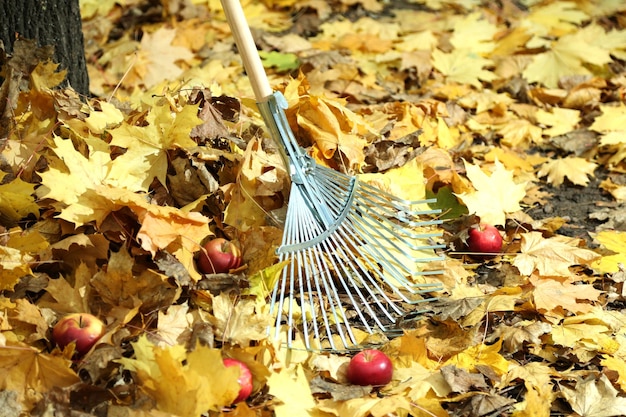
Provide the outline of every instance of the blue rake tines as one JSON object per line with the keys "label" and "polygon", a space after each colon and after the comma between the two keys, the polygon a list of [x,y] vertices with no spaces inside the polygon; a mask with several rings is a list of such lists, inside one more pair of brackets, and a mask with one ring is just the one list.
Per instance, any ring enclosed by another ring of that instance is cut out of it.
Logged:
{"label": "blue rake tines", "polygon": [[257,104],[272,136],[281,146],[283,158],[290,170],[292,184],[282,244],[277,251],[281,260],[290,260],[273,290],[270,308],[275,317],[275,337],[280,338],[285,331],[288,346],[301,334],[307,349],[346,350],[360,343],[353,328],[370,333],[391,331],[398,320],[406,314],[405,306],[436,300],[431,294],[442,289],[441,283],[426,283],[423,276],[441,273],[441,271],[421,271],[417,264],[443,259],[434,252],[445,245],[433,243],[433,238],[442,235],[431,227],[440,224],[441,220],[422,220],[422,216],[430,216],[441,212],[425,207],[436,200],[406,201],[362,182],[356,178],[316,164],[298,145],[284,115],[285,99],[280,93],[275,93],[266,100]]}

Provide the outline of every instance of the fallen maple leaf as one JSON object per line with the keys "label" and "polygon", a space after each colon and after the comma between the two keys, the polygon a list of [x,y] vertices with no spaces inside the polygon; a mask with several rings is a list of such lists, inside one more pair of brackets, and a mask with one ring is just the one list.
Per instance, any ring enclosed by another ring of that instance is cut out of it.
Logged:
{"label": "fallen maple leaf", "polygon": [[50,279],[46,288],[46,296],[39,300],[38,305],[41,308],[50,308],[61,314],[64,313],[91,313],[89,306],[92,301],[92,289],[90,285],[90,281],[93,276],[93,272],[86,264],[82,263],[75,269],[72,279],[73,285],[66,279]]}
{"label": "fallen maple leaf", "polygon": [[378,134],[362,117],[347,108],[344,100],[324,97],[311,94],[308,90],[308,82],[302,77],[292,81],[285,89],[284,94],[289,103],[289,108],[286,112],[288,117],[292,119],[292,127],[297,134],[304,135],[312,142],[318,151],[312,150],[311,152],[314,156],[319,154],[320,162],[328,165],[338,150],[342,154],[337,156],[344,170],[359,172],[364,164],[365,155],[363,150],[367,143],[365,136]]}
{"label": "fallen maple leaf", "polygon": [[497,342],[489,346],[482,344],[471,346],[447,360],[443,365],[452,365],[470,372],[477,372],[477,366],[483,365],[487,366],[498,375],[503,375],[507,373],[510,366],[509,362],[499,353],[502,345],[502,340],[498,340]]}
{"label": "fallen maple leaf", "polygon": [[593,374],[585,378],[578,378],[574,389],[561,384],[560,389],[563,396],[575,412],[584,417],[612,417],[624,414],[624,410],[626,410],[626,398],[618,396],[618,392],[613,386],[605,374],[601,374],[598,378]]}
{"label": "fallen maple leaf", "polygon": [[36,401],[41,400],[44,394],[56,388],[68,387],[80,381],[80,379],[70,367],[72,362],[59,356],[54,356],[44,353],[26,344],[8,343],[0,347],[0,389],[17,392],[24,409],[30,410]]}
{"label": "fallen maple leaf", "polygon": [[607,231],[602,231],[593,236],[595,240],[608,249],[616,254],[604,255],[600,259],[593,263],[593,267],[598,269],[601,273],[614,273],[619,271],[619,265],[626,265],[626,232],[614,230],[605,230]]}
{"label": "fallen maple leaf", "polygon": [[595,289],[592,285],[586,284],[575,285],[573,281],[567,280],[560,281],[548,278],[542,278],[534,275],[528,280],[534,285],[533,296],[537,309],[549,312],[563,308],[569,311],[577,313],[584,313],[593,310],[593,305],[589,303],[582,303],[577,300],[582,300],[597,301],[602,292]]}
{"label": "fallen maple leaf", "polygon": [[549,128],[543,129],[543,134],[552,137],[562,135],[575,130],[580,120],[580,111],[573,109],[554,108],[549,112],[540,108],[535,114],[535,117],[538,124],[550,126]]}
{"label": "fallen maple leaf", "polygon": [[[30,214],[37,216],[39,215],[39,208],[35,201],[33,195],[36,187],[32,184],[26,183],[19,178],[16,178],[5,184],[0,184],[0,216],[4,224],[10,223],[14,223]],[[6,175],[0,171],[0,181],[1,183]]]}
{"label": "fallen maple leaf", "polygon": [[157,331],[159,343],[156,344],[161,347],[167,345],[173,346],[177,344],[183,344],[181,340],[181,336],[190,331],[192,321],[188,305],[184,304],[180,305],[172,305],[168,307],[166,312],[158,311],[158,322]]}
{"label": "fallen maple leaf", "polygon": [[263,310],[263,303],[259,304],[257,301],[249,299],[239,299],[235,304],[228,294],[221,294],[213,298],[213,311],[215,330],[217,336],[226,342],[243,346],[248,346],[251,341],[256,341],[266,339],[268,334],[268,329],[273,319]]}
{"label": "fallen maple leaf", "polygon": [[296,416],[309,417],[321,417],[324,415],[315,409],[316,403],[312,395],[310,387],[303,369],[301,365],[297,365],[272,374],[268,379],[267,383],[269,387],[269,394],[273,396],[282,403],[276,404],[274,410],[277,417],[292,417]]}
{"label": "fallen maple leaf", "polygon": [[150,88],[162,81],[167,79],[174,80],[183,72],[182,68],[175,63],[178,61],[189,61],[195,57],[188,48],[179,46],[173,46],[172,43],[176,35],[176,30],[162,27],[152,33],[144,33],[133,69],[133,70],[142,81],[146,88]]}
{"label": "fallen maple leaf", "polygon": [[521,234],[522,242],[520,252],[513,261],[513,265],[517,267],[522,275],[531,275],[536,269],[541,276],[555,276],[568,277],[573,276],[568,267],[575,265],[588,265],[600,258],[600,255],[590,250],[577,247],[579,240],[562,236],[556,236],[548,239],[544,238],[540,232],[532,232]]}
{"label": "fallen maple leaf", "polygon": [[498,77],[490,71],[483,68],[493,66],[493,61],[482,57],[470,50],[466,49],[456,49],[450,53],[446,53],[437,49],[432,52],[433,66],[445,76],[448,81],[471,85],[478,89],[482,88],[481,81],[492,81]]}
{"label": "fallen maple leaf", "polygon": [[538,177],[548,176],[548,180],[553,186],[557,187],[561,185],[566,177],[574,184],[583,186],[587,185],[589,180],[588,176],[592,176],[598,165],[583,158],[568,156],[570,157],[555,159],[544,163],[537,174]]}
{"label": "fallen maple leaf", "polygon": [[110,163],[110,173],[106,176],[108,184],[134,191],[146,191],[155,177],[165,186],[168,167],[168,150],[179,148],[194,148],[197,144],[189,137],[193,128],[204,122],[197,116],[198,106],[194,105],[187,105],[179,109],[172,109],[169,102],[165,100],[151,107],[145,118],[147,126],[139,126],[123,123],[118,127],[109,131],[112,136],[110,145],[123,147],[127,151]]}
{"label": "fallen maple leaf", "polygon": [[227,368],[223,365],[221,351],[217,349],[212,349],[199,344],[193,352],[187,354],[183,345],[177,345],[161,348],[149,342],[146,337],[142,335],[137,342],[132,343],[136,358],[123,358],[118,361],[127,369],[135,372],[142,385],[142,389],[155,400],[158,409],[182,417],[197,417],[210,410],[218,411],[223,407],[231,404],[236,397],[240,386],[237,381],[239,370],[235,367]]}
{"label": "fallen maple leaf", "polygon": [[473,165],[464,160],[468,178],[469,178],[476,191],[463,193],[457,195],[468,208],[470,214],[475,214],[480,217],[482,222],[494,225],[505,225],[506,215],[521,210],[519,203],[526,194],[526,182],[516,184],[513,180],[513,172],[506,169],[502,163],[497,159],[494,161],[495,167],[491,175],[487,175],[478,165]]}

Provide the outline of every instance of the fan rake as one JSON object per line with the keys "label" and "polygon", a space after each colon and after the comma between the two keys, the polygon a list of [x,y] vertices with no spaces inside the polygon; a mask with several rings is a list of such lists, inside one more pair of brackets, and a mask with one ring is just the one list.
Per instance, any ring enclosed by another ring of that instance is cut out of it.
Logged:
{"label": "fan rake", "polygon": [[301,338],[307,350],[347,350],[355,348],[362,342],[363,334],[384,333],[397,328],[397,322],[407,314],[423,312],[414,305],[436,300],[432,294],[443,289],[439,282],[428,283],[424,276],[438,274],[442,271],[420,271],[417,264],[442,259],[433,251],[444,246],[433,242],[441,233],[431,228],[442,221],[431,218],[440,211],[427,208],[434,200],[406,201],[363,182],[357,178],[317,164],[298,144],[285,116],[286,101],[280,92],[273,93],[269,84],[239,0],[222,0],[223,8],[256,97],[258,107],[273,140],[277,142],[290,173],[291,187],[282,243],[277,252],[281,261],[289,261],[272,291],[270,311],[275,317],[273,336],[279,340],[284,337],[289,348],[295,346],[294,341]]}

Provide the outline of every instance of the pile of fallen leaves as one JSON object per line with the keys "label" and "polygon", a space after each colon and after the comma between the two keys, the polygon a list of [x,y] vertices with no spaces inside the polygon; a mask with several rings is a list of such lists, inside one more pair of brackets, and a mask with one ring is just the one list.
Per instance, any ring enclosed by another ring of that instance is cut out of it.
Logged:
{"label": "pile of fallen leaves", "polygon": [[[393,382],[382,388],[350,386],[345,379],[346,354],[286,349],[268,336],[267,288],[284,265],[276,264],[275,251],[283,234],[279,223],[288,199],[289,179],[275,145],[268,139],[218,1],[81,0],[93,98],[80,98],[70,89],[55,89],[65,76],[32,45],[17,43],[15,55],[4,66],[0,131],[0,415],[197,416],[512,416],[576,415],[594,417],[626,415],[626,271],[626,227],[624,217],[626,194],[626,6],[620,0],[486,2],[453,0],[377,1],[264,0],[243,2],[272,82],[289,101],[288,118],[297,137],[319,163],[352,174],[405,198],[437,197],[444,221],[445,260],[426,267],[441,268],[444,290],[427,315],[404,325],[403,332],[381,344],[394,363]],[[50,328],[60,317],[73,312],[91,312],[106,322],[106,334],[86,357],[72,361],[72,347],[61,350],[52,343]],[[529,216],[529,210],[549,204],[562,188],[575,188],[583,196],[596,175],[605,200],[577,225],[568,216]],[[244,249],[244,265],[232,274],[201,275],[193,262],[202,242],[217,235],[236,241]],[[502,253],[488,259],[464,254],[467,229],[479,220],[499,227],[506,241]],[[235,375],[222,366],[223,356],[245,361],[254,375],[254,393],[246,402],[230,406],[238,388]],[[559,233],[568,225],[582,228],[579,236]]]}

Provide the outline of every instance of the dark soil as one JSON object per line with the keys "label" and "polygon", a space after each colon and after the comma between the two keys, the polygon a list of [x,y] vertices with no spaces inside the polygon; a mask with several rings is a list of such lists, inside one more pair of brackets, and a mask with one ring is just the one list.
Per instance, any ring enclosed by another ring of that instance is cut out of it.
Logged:
{"label": "dark soil", "polygon": [[[545,184],[540,190],[550,193],[549,201],[543,205],[533,207],[527,212],[532,218],[538,220],[553,217],[560,217],[568,220],[557,232],[566,236],[581,238],[591,243],[590,232],[594,232],[611,219],[611,212],[620,209],[611,195],[600,188],[600,184],[607,176],[606,172],[598,170],[595,177],[591,178],[589,184],[582,186],[576,185],[566,180],[560,187],[553,187]],[[598,216],[598,212],[605,212],[606,216]]]}

